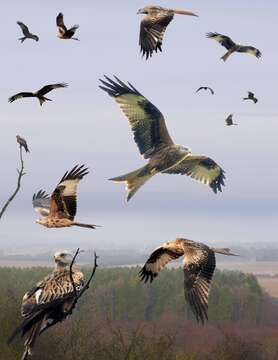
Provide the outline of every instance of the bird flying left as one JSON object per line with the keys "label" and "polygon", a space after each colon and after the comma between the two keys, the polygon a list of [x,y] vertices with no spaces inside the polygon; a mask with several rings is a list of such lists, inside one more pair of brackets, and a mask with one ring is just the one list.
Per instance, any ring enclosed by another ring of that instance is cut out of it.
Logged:
{"label": "bird flying left", "polygon": [[22,44],[27,38],[32,39],[36,41],[39,41],[39,37],[36,35],[31,33],[28,28],[25,24],[19,21],[17,21],[17,23],[20,27],[24,36],[24,37],[19,38]]}
{"label": "bird flying left", "polygon": [[56,24],[58,28],[59,35],[57,36],[61,39],[70,39],[79,41],[79,39],[74,37],[73,36],[78,28],[79,28],[79,25],[75,25],[72,27],[68,29],[67,28],[64,23],[63,14],[61,13],[59,13],[56,18]]}
{"label": "bird flying left", "polygon": [[39,102],[40,102],[40,106],[42,106],[44,102],[48,101],[52,101],[52,100],[44,96],[46,94],[54,89],[60,88],[64,88],[68,86],[68,84],[64,83],[56,83],[58,84],[53,84],[47,85],[42,88],[36,92],[21,92],[14,95],[9,98],[8,101],[11,103],[15,101],[16,100],[27,97],[34,97],[38,98]]}
{"label": "bird flying left", "polygon": [[97,225],[80,223],[74,221],[77,209],[77,187],[80,180],[89,173],[88,168],[84,168],[84,164],[80,166],[76,165],[71,171],[67,171],[62,178],[50,197],[42,190],[33,195],[32,202],[34,209],[42,215],[43,217],[36,221],[37,223],[49,228],[56,228],[76,226],[93,229],[97,228]]}

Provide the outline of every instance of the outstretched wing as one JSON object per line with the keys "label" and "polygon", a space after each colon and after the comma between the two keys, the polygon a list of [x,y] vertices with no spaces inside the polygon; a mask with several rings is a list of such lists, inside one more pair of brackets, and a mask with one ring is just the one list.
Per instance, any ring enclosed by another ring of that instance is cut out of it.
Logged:
{"label": "outstretched wing", "polygon": [[53,90],[54,89],[60,88],[64,88],[68,86],[68,84],[64,83],[56,83],[58,84],[53,84],[47,85],[40,89],[37,93],[39,95],[44,95]]}
{"label": "outstretched wing", "polygon": [[249,91],[248,92],[248,96],[249,98],[253,98],[254,97],[254,93],[253,93]]}
{"label": "outstretched wing", "polygon": [[174,12],[167,12],[160,12],[154,17],[146,16],[141,22],[140,29],[139,44],[141,48],[142,57],[143,55],[147,59],[152,56],[153,52],[162,51],[161,47],[163,39],[164,34],[168,25],[172,20],[174,16]]}
{"label": "outstretched wing", "polygon": [[106,81],[100,80],[104,86],[99,86],[117,101],[121,109],[128,119],[130,125],[134,136],[134,139],[139,149],[140,153],[146,158],[150,158],[152,154],[156,152],[162,146],[169,144],[169,145],[174,144],[168,132],[163,115],[156,107],[141,94],[129,83],[126,85],[116,77],[117,82],[116,82],[105,76]]}
{"label": "outstretched wing", "polygon": [[201,90],[205,89],[205,87],[199,87],[196,91],[196,93],[200,91]]}
{"label": "outstretched wing", "polygon": [[63,14],[61,13],[59,13],[56,18],[56,24],[58,28],[58,30],[61,35],[64,35],[67,30],[66,26],[65,26],[63,18]]}
{"label": "outstretched wing", "polygon": [[71,171],[65,173],[56,188],[53,192],[51,196],[50,206],[50,210],[49,217],[64,217],[73,220],[76,214],[77,206],[77,187],[79,182],[83,177],[89,173],[88,168],[84,168],[85,164],[80,166],[76,165]]}
{"label": "outstretched wing", "polygon": [[217,41],[228,50],[232,48],[232,47],[236,45],[232,40],[230,37],[218,33],[208,32],[206,36],[211,39],[213,39]]}
{"label": "outstretched wing", "polygon": [[44,191],[43,190],[39,190],[38,192],[33,195],[32,199],[32,203],[35,210],[35,211],[39,212],[42,216],[47,216],[49,215],[50,203],[50,198],[48,194]]}
{"label": "outstretched wing", "polygon": [[20,27],[24,35],[28,37],[29,35],[30,37],[30,33],[28,27],[23,23],[19,21],[17,21],[17,23]]}
{"label": "outstretched wing", "polygon": [[222,191],[222,186],[225,186],[224,181],[225,177],[223,169],[213,160],[206,156],[200,155],[188,155],[185,159],[176,166],[166,170],[162,173],[172,174],[176,174],[187,175],[194,179],[199,181],[210,186],[214,193],[217,193],[217,191]]}
{"label": "outstretched wing", "polygon": [[184,265],[184,289],[185,297],[198,322],[200,321],[203,323],[208,320],[207,310],[208,312],[208,299],[210,286],[216,264],[215,259],[215,255],[213,251],[209,249],[203,249],[191,249],[189,253],[185,252]]}
{"label": "outstretched wing", "polygon": [[163,246],[158,247],[150,256],[144,266],[139,273],[140,279],[146,283],[149,279],[152,283],[152,281],[165,266],[170,261],[178,258],[185,253],[179,248],[175,247],[174,243],[170,243],[167,247]]}
{"label": "outstretched wing", "polygon": [[214,90],[212,88],[208,87],[208,88],[210,91],[213,96],[214,94]]}
{"label": "outstretched wing", "polygon": [[18,93],[10,97],[8,100],[10,103],[15,101],[16,100],[27,97],[34,97],[35,95],[33,93],[29,92],[22,92]]}
{"label": "outstretched wing", "polygon": [[262,55],[262,53],[256,48],[252,46],[240,46],[238,50],[237,48],[237,52],[243,53],[247,53],[255,56],[259,59]]}

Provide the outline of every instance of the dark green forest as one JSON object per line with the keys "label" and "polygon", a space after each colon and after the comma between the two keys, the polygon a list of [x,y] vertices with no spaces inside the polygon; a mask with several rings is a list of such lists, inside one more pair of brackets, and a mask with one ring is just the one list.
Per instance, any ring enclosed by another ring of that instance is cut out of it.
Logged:
{"label": "dark green forest", "polygon": [[[66,360],[137,359],[197,360],[201,359],[246,360],[268,360],[278,358],[278,305],[263,292],[254,276],[235,272],[224,272],[216,271],[210,295],[209,312],[209,325],[201,326],[196,323],[184,301],[183,286],[183,272],[179,269],[164,270],[150,286],[140,282],[137,276],[139,268],[106,268],[97,270],[90,288],[80,300],[72,317],[41,336],[35,349],[33,360],[47,360],[62,359]],[[0,268],[0,275],[0,360],[19,360],[24,346],[20,338],[8,347],[6,340],[21,320],[20,307],[23,294],[51,270],[46,268],[17,269],[13,268]]]}

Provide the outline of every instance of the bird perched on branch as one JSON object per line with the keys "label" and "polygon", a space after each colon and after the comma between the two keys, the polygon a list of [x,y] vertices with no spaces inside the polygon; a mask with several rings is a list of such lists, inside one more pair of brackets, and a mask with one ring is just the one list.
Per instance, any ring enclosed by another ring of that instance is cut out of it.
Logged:
{"label": "bird perched on branch", "polygon": [[138,10],[137,14],[144,14],[146,15],[141,22],[140,31],[139,44],[141,48],[142,56],[148,58],[152,56],[153,52],[162,51],[162,47],[163,37],[167,27],[173,19],[175,14],[187,15],[194,16],[199,16],[194,13],[186,10],[168,9],[158,6],[146,6],[143,8]]}
{"label": "bird perched on branch", "polygon": [[49,101],[53,101],[50,99],[43,96],[54,89],[60,88],[64,88],[68,86],[68,84],[64,83],[58,83],[56,84],[47,85],[42,88],[36,92],[21,92],[14,95],[9,98],[9,102],[11,103],[19,99],[29,97],[34,97],[38,98],[39,102],[40,102],[40,106],[42,106],[44,102]]}
{"label": "bird perched on branch", "polygon": [[152,281],[166,265],[169,262],[182,256],[184,257],[183,261],[184,283],[184,290],[185,298],[195,316],[197,321],[203,324],[208,320],[208,302],[210,286],[216,265],[215,253],[231,256],[237,256],[229,251],[231,249],[223,248],[211,248],[204,244],[182,238],[177,238],[176,240],[167,242],[155,249],[150,256],[144,266],[139,273],[141,280],[145,282]]}
{"label": "bird perched on branch", "polygon": [[206,36],[211,39],[213,39],[220,43],[223,46],[229,51],[220,58],[225,62],[231,54],[235,52],[244,53],[250,54],[255,56],[259,59],[262,55],[262,53],[256,48],[252,46],[246,46],[234,43],[232,39],[230,37],[217,33],[208,32]]}
{"label": "bird perched on branch", "polygon": [[255,97],[253,92],[248,91],[248,97],[243,98],[243,100],[251,100],[256,104],[258,101],[259,100]]}
{"label": "bird perched on branch", "polygon": [[70,39],[79,41],[79,39],[74,37],[73,36],[78,28],[79,28],[79,25],[75,25],[72,27],[68,29],[67,28],[64,23],[63,16],[62,12],[61,14],[60,12],[56,18],[56,24],[58,28],[59,35],[57,36],[61,39]]}
{"label": "bird perched on branch", "polygon": [[21,324],[14,332],[8,341],[9,343],[19,334],[26,339],[24,344],[25,349],[21,360],[26,360],[32,353],[37,337],[57,323],[64,320],[71,314],[79,295],[83,288],[84,284],[84,276],[82,272],[74,266],[70,268],[73,257],[67,250],[55,252],[54,259],[56,265],[52,273],[47,276],[24,295],[21,308],[21,313],[23,320]]}
{"label": "bird perched on branch", "polygon": [[133,196],[144,183],[157,173],[168,174],[176,174],[187,175],[208,185],[214,192],[221,191],[224,184],[225,175],[223,170],[210,158],[204,155],[193,155],[189,148],[174,143],[168,132],[164,118],[162,113],[136,89],[129,82],[127,86],[115,76],[116,81],[112,80],[105,76],[106,81],[100,80],[103,85],[99,87],[105,91],[118,103],[123,112],[127,117],[133,133],[134,139],[139,149],[140,153],[145,159],[149,159],[148,164],[136,170],[121,176],[109,179],[116,182],[122,182],[126,184],[127,192],[127,201]]}
{"label": "bird perched on branch", "polygon": [[29,152],[30,152],[27,144],[26,140],[18,135],[16,135],[17,142],[19,145],[19,146],[24,148],[26,153]]}
{"label": "bird perched on branch", "polygon": [[32,39],[36,41],[39,41],[39,37],[36,35],[31,33],[28,28],[25,24],[19,21],[17,21],[17,23],[20,27],[23,33],[24,37],[19,38],[22,44],[26,39]]}
{"label": "bird perched on branch", "polygon": [[226,119],[225,121],[227,126],[230,126],[237,125],[239,124],[233,123],[233,114],[230,114]]}
{"label": "bird perched on branch", "polygon": [[42,215],[43,217],[35,222],[49,228],[56,228],[76,226],[94,229],[98,226],[96,225],[79,223],[74,221],[77,209],[77,187],[80,180],[89,173],[88,168],[84,168],[84,164],[80,166],[76,165],[71,171],[66,172],[55,189],[50,197],[42,190],[33,195],[32,201],[34,209]]}
{"label": "bird perched on branch", "polygon": [[213,96],[214,94],[214,92],[212,88],[211,87],[203,86],[201,87],[199,87],[196,91],[196,93],[200,91],[201,90],[209,90]]}

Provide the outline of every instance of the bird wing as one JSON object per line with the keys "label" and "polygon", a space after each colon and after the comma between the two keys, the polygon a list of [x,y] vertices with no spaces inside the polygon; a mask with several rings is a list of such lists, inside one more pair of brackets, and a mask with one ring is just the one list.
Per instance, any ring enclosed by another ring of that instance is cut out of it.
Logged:
{"label": "bird wing", "polygon": [[105,76],[106,81],[100,80],[104,86],[99,86],[117,101],[121,109],[128,119],[131,128],[133,133],[134,139],[139,149],[140,153],[144,158],[148,158],[160,148],[161,146],[173,144],[173,142],[168,132],[163,115],[154,105],[141,94],[129,83],[126,85],[116,77],[117,82],[114,81]]}
{"label": "bird wing", "polygon": [[210,32],[205,35],[209,38],[213,39],[217,41],[228,50],[232,48],[232,47],[236,45],[232,40],[230,37],[217,33]]}
{"label": "bird wing", "polygon": [[60,12],[56,18],[56,24],[58,28],[59,33],[62,35],[64,35],[67,30],[66,26],[65,26],[63,18],[63,14],[61,13]]}
{"label": "bird wing", "polygon": [[208,88],[213,96],[214,93],[214,90],[212,88],[208,87]]}
{"label": "bird wing", "polygon": [[224,171],[216,162],[210,158],[206,156],[200,155],[188,155],[185,159],[175,166],[162,172],[162,173],[187,175],[194,179],[202,182],[210,186],[214,193],[217,193],[217,191],[222,191],[222,186],[225,186],[224,181],[225,178]]}
{"label": "bird wing", "polygon": [[39,190],[38,192],[33,195],[32,199],[32,203],[35,210],[35,211],[39,212],[42,216],[47,216],[49,215],[50,203],[50,198],[48,194],[44,191],[43,190]]}
{"label": "bird wing", "polygon": [[253,93],[249,91],[248,92],[248,97],[254,98],[252,97],[254,97],[254,93]]}
{"label": "bird wing", "polygon": [[208,318],[207,314],[208,308],[208,298],[210,286],[216,264],[214,252],[208,248],[199,248],[197,249],[190,249],[190,253],[185,250],[184,265],[184,289],[185,297],[198,322],[201,321],[204,325],[204,323]]}
{"label": "bird wing", "polygon": [[165,31],[168,25],[172,20],[174,16],[174,12],[167,12],[163,11],[152,17],[146,16],[141,22],[140,29],[139,44],[141,48],[142,56],[146,56],[146,60],[147,59],[152,56],[153,51],[157,52],[157,50],[162,51],[161,47]]}
{"label": "bird wing", "polygon": [[77,165],[70,171],[66,172],[53,192],[51,196],[50,205],[50,210],[49,217],[64,217],[73,220],[76,214],[77,206],[77,187],[79,182],[83,177],[89,173],[88,168],[84,168],[84,165],[79,166]]}
{"label": "bird wing", "polygon": [[18,93],[10,97],[8,100],[10,103],[15,101],[16,100],[27,97],[34,97],[35,95],[31,92],[21,92],[19,93]]}
{"label": "bird wing", "polygon": [[140,279],[146,283],[149,279],[151,283],[152,281],[165,266],[170,261],[178,258],[185,253],[179,248],[175,247],[173,242],[173,244],[167,245],[167,247],[161,246],[154,250],[148,259],[144,266],[139,273]]}
{"label": "bird wing", "polygon": [[60,88],[64,88],[68,86],[68,84],[64,83],[56,83],[58,84],[53,84],[47,85],[41,88],[37,93],[39,95],[44,95],[53,90],[54,89]]}
{"label": "bird wing", "polygon": [[199,87],[196,91],[196,93],[205,88],[203,87]]}
{"label": "bird wing", "polygon": [[79,25],[76,25],[72,26],[69,30],[68,28],[67,34],[70,34],[68,35],[73,36],[75,32],[79,27]]}
{"label": "bird wing", "polygon": [[262,53],[256,48],[252,46],[240,46],[238,50],[236,51],[242,53],[246,53],[256,56],[258,58],[260,58],[262,55]]}
{"label": "bird wing", "polygon": [[24,35],[28,37],[29,36],[31,35],[29,30],[27,26],[23,23],[19,21],[17,21],[17,23],[20,27]]}

